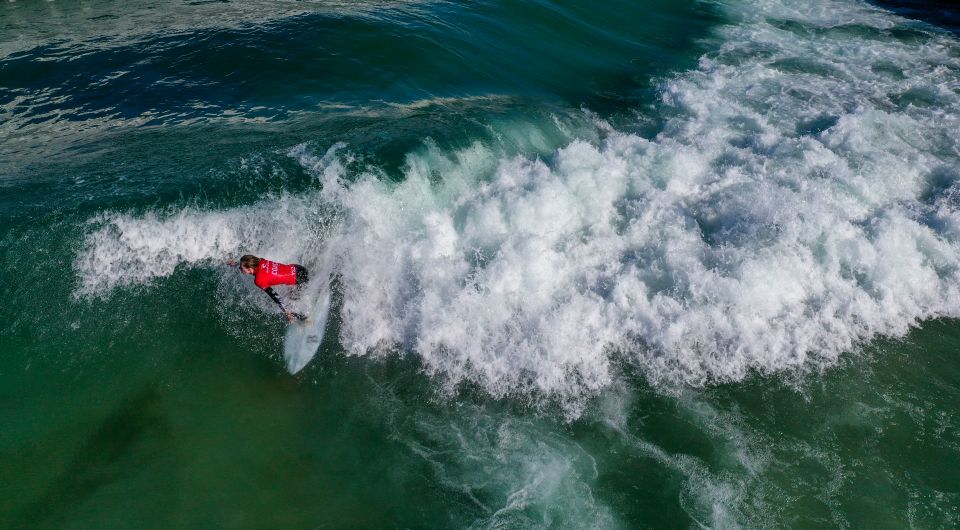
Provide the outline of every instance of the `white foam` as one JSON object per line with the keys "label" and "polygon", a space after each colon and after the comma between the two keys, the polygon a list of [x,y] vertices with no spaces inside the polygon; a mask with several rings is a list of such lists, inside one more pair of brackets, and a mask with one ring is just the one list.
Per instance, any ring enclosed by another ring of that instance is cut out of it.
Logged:
{"label": "white foam", "polygon": [[[445,497],[451,506],[463,505],[460,513],[475,514],[469,528],[550,528],[558,526],[582,528],[614,528],[618,526],[609,508],[594,496],[592,488],[598,477],[597,461],[575,442],[552,433],[554,425],[490,413],[477,406],[462,404],[453,415],[438,415],[421,408],[408,414],[396,415],[398,421],[391,425],[393,437],[426,463],[437,485],[445,491]],[[403,410],[402,406],[391,403],[391,410]],[[396,399],[393,395],[383,395],[392,401]]]}
{"label": "white foam", "polygon": [[[547,159],[508,158],[483,143],[450,153],[431,146],[409,155],[403,182],[392,183],[374,171],[345,178],[342,146],[321,156],[305,144],[289,153],[320,179],[322,191],[223,212],[189,209],[164,216],[108,214],[98,218],[78,261],[87,294],[171,273],[176,266],[253,247],[265,248],[281,259],[305,252],[298,220],[312,212],[336,212],[338,229],[321,239],[338,256],[343,285],[340,342],[356,356],[402,348],[418,354],[426,370],[452,387],[469,380],[493,395],[529,394],[559,399],[576,415],[584,399],[610,383],[613,351],[638,366],[657,385],[694,385],[739,380],[751,373],[818,368],[878,334],[899,336],[923,319],[960,314],[960,214],[953,184],[960,170],[956,133],[960,128],[960,45],[949,35],[927,32],[905,41],[881,34],[905,21],[861,3],[831,2],[826,6],[786,5],[771,0],[758,5],[729,7],[736,23],[720,29],[721,46],[700,60],[700,67],[663,83],[663,105],[672,117],[654,140],[611,131],[603,142],[574,141]],[[237,224],[262,222],[267,214],[271,230],[235,232]]]}
{"label": "white foam", "polygon": [[243,253],[253,253],[280,261],[309,263],[318,256],[317,243],[321,230],[310,214],[315,198],[284,195],[255,205],[218,211],[195,207],[162,213],[150,212],[143,215],[107,212],[90,219],[90,230],[75,263],[80,283],[77,294],[84,296],[101,296],[109,294],[115,288],[144,284],[172,274],[180,267],[210,266]]}

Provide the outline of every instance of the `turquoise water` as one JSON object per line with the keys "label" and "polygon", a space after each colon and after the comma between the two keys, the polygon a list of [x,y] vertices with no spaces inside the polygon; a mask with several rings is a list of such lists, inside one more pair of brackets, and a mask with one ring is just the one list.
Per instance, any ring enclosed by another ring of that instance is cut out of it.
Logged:
{"label": "turquoise water", "polygon": [[[0,6],[0,293],[7,302],[0,327],[0,527],[130,527],[335,528],[956,527],[960,522],[960,359],[960,191],[960,48],[949,11],[918,10],[910,3],[806,2],[573,2],[15,2]],[[221,261],[247,252],[308,266],[313,278],[337,277],[330,323],[320,353],[299,375],[288,375],[282,358],[284,322],[269,299]]]}

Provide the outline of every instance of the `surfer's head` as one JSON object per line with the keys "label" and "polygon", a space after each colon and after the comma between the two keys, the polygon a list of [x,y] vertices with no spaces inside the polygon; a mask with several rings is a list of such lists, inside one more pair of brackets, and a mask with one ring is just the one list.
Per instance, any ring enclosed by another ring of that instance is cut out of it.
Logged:
{"label": "surfer's head", "polygon": [[243,255],[240,260],[240,271],[246,274],[254,275],[259,264],[262,259],[253,255]]}

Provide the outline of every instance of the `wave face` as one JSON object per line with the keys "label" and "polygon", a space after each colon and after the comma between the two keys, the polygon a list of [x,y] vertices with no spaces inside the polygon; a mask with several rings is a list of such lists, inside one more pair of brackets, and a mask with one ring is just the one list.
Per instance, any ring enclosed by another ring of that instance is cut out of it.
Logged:
{"label": "wave face", "polygon": [[[952,37],[859,3],[835,2],[813,6],[771,1],[730,7],[733,23],[718,29],[716,50],[701,57],[698,68],[663,80],[658,112],[667,117],[660,133],[651,138],[624,132],[594,118],[595,141],[574,140],[544,157],[509,156],[482,140],[463,149],[447,150],[430,145],[408,153],[400,182],[393,182],[375,168],[348,171],[352,147],[296,145],[287,154],[318,179],[322,190],[223,211],[192,209],[155,216],[112,213],[98,218],[77,260],[84,295],[172,273],[176,266],[248,250],[275,258],[311,261],[311,248],[335,255],[343,293],[339,341],[355,356],[400,349],[417,353],[426,369],[452,388],[469,381],[495,396],[538,395],[561,400],[574,415],[584,400],[611,383],[615,358],[639,367],[649,380],[667,387],[743,380],[749,373],[816,370],[877,335],[901,336],[923,319],[960,315],[960,155],[955,134],[960,128],[960,44]],[[317,215],[328,228],[304,241],[303,221]]]}

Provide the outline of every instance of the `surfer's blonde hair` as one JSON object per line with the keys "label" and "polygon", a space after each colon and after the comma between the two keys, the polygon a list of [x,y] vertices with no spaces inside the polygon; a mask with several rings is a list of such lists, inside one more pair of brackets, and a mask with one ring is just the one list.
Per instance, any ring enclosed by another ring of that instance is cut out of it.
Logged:
{"label": "surfer's blonde hair", "polygon": [[253,255],[243,255],[240,260],[241,267],[253,269],[257,268],[261,260],[262,259],[258,257]]}

